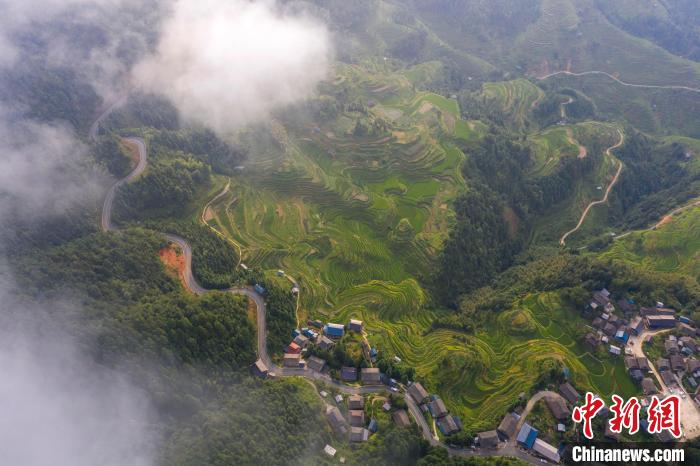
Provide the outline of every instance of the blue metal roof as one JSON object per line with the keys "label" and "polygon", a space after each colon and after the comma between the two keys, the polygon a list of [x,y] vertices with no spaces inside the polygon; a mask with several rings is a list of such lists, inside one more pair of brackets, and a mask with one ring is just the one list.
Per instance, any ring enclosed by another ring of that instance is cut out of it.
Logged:
{"label": "blue metal roof", "polygon": [[324,328],[324,333],[334,336],[342,336],[344,333],[344,328],[342,325],[338,326],[338,324],[327,324]]}
{"label": "blue metal roof", "polygon": [[539,432],[529,424],[525,423],[521,428],[518,434],[517,438],[517,442],[522,445],[529,449],[533,446]]}

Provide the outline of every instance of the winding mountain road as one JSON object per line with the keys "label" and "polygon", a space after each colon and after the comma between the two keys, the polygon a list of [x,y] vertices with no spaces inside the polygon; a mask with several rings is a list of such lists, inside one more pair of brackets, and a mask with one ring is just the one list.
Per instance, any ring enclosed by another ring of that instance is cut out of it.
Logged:
{"label": "winding mountain road", "polygon": [[[587,216],[591,208],[597,205],[602,204],[607,202],[610,193],[612,189],[617,182],[621,173],[623,166],[622,162],[618,160],[618,168],[613,178],[606,189],[603,198],[599,200],[590,202],[584,210],[575,228],[572,229],[563,234],[560,240],[560,245],[565,246],[567,237],[574,233],[581,227]],[[620,138],[618,142],[606,150],[606,155],[611,156],[611,151],[621,146],[624,142],[624,133],[618,129],[618,131]]]}
{"label": "winding mountain road", "polygon": [[590,71],[581,72],[561,71],[554,72],[538,78],[540,80],[545,80],[551,77],[559,75],[564,75],[580,77],[590,75],[601,75],[609,78],[621,85],[629,87],[640,88],[658,89],[681,90],[700,93],[700,89],[678,85],[660,85],[638,84],[630,83],[623,81],[607,72],[595,70]]}

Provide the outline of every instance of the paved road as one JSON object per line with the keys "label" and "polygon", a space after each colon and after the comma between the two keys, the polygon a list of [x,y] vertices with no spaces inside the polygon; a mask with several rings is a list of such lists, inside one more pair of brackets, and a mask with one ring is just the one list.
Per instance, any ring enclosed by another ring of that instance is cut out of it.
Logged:
{"label": "paved road", "polygon": [[[244,295],[255,301],[257,312],[257,350],[259,358],[264,362],[275,377],[285,377],[292,376],[303,377],[310,381],[321,381],[345,394],[366,394],[387,391],[385,385],[348,385],[333,379],[326,373],[320,373],[307,368],[296,368],[282,367],[273,363],[267,351],[266,305],[263,297],[250,287],[235,287],[220,291]],[[117,228],[111,223],[111,214],[115,194],[118,187],[132,180],[144,171],[147,161],[147,151],[144,141],[139,138],[128,138],[137,145],[139,158],[137,165],[126,177],[114,183],[108,191],[103,205],[102,226],[103,231],[113,231]],[[192,250],[190,245],[184,238],[166,232],[165,237],[180,247],[185,258],[184,277],[185,285],[190,292],[199,295],[214,291],[202,287],[195,278],[192,272]],[[512,456],[533,464],[541,464],[538,460],[528,453],[513,445],[508,444],[496,450],[468,450],[446,447],[450,455],[467,456]],[[441,445],[439,439],[435,438],[420,410],[410,396],[405,396],[409,410],[422,430],[424,438],[434,445]],[[90,129],[90,137],[95,141],[99,123],[116,104],[102,114]]]}
{"label": "paved road", "polygon": [[[590,210],[593,206],[605,203],[612,189],[617,182],[621,173],[623,166],[621,161],[618,161],[618,168],[612,180],[606,189],[602,199],[589,203],[583,212],[575,228],[564,233],[560,240],[560,244],[564,247],[567,237],[577,231],[582,225]],[[606,155],[611,156],[611,151],[621,146],[624,142],[624,133],[620,130],[618,130],[620,137],[618,142],[606,150]]]}
{"label": "paved road", "polygon": [[578,73],[567,71],[559,71],[537,78],[540,80],[545,80],[551,77],[559,75],[579,76],[594,75],[602,75],[607,77],[624,86],[639,88],[661,89],[676,90],[682,90],[700,93],[700,89],[678,85],[658,85],[636,84],[623,81],[607,72],[594,70],[596,71],[587,71]]}

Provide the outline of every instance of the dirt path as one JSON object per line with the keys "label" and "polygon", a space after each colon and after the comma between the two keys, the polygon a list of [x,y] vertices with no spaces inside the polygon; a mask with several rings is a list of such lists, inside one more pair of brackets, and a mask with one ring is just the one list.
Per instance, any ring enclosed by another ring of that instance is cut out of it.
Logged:
{"label": "dirt path", "polygon": [[632,230],[616,236],[615,235],[614,240],[618,240],[627,236],[635,232],[639,232],[641,233],[658,229],[664,225],[671,222],[674,215],[693,207],[700,206],[700,199],[693,201],[690,203],[680,207],[674,209],[663,216],[662,216],[660,220],[652,226],[644,229],[638,230]]}
{"label": "dirt path", "polygon": [[[560,239],[560,245],[565,246],[567,237],[577,231],[582,225],[591,208],[596,205],[606,203],[609,195],[612,189],[618,180],[623,167],[622,162],[618,160],[618,168],[612,180],[606,189],[603,198],[597,201],[590,202],[583,212],[575,228],[565,233]],[[619,141],[614,145],[605,150],[607,155],[611,157],[611,151],[621,146],[624,142],[624,133],[618,129],[620,137]]]}
{"label": "dirt path", "polygon": [[566,114],[566,106],[573,102],[574,100],[570,95],[567,100],[560,105],[560,115],[561,119],[565,119],[567,115]]}
{"label": "dirt path", "polygon": [[571,128],[567,128],[566,132],[567,136],[567,140],[570,144],[578,147],[578,153],[577,158],[581,159],[585,158],[587,154],[587,150],[585,146],[581,145],[573,136],[573,131]]}
{"label": "dirt path", "polygon": [[545,80],[551,77],[559,75],[581,76],[592,75],[602,75],[607,77],[624,86],[639,88],[661,89],[676,90],[682,90],[700,93],[700,89],[685,86],[675,85],[652,85],[628,83],[606,72],[594,70],[596,71],[587,71],[578,73],[567,71],[559,71],[537,78],[540,80]]}

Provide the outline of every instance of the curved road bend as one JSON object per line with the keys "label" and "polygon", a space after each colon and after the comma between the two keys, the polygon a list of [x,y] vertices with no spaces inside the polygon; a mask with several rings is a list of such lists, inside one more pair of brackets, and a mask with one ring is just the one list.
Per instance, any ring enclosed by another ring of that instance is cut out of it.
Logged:
{"label": "curved road bend", "polygon": [[[290,368],[278,366],[272,362],[267,351],[266,305],[263,297],[251,288],[247,287],[235,287],[220,291],[245,295],[255,302],[257,310],[257,349],[259,357],[276,376],[296,376],[308,379],[321,381],[345,394],[366,394],[387,391],[383,385],[350,386],[332,379],[328,374],[322,374],[307,368]],[[147,151],[144,141],[139,138],[128,138],[138,147],[139,161],[136,167],[124,178],[115,182],[108,190],[103,206],[102,219],[102,231],[113,231],[117,228],[111,223],[111,215],[115,194],[118,187],[140,175],[144,171],[147,161]],[[536,458],[509,442],[503,447],[496,450],[471,451],[445,446],[449,454],[467,457],[472,456],[508,456],[515,457],[532,464],[540,464]],[[180,247],[184,255],[185,261],[184,280],[189,291],[195,294],[200,295],[213,291],[204,288],[197,282],[192,273],[192,250],[190,244],[182,237],[172,234],[165,234],[166,238]],[[420,409],[410,396],[404,396],[409,410],[420,427],[424,437],[432,445],[436,446],[441,445],[440,440],[434,437]],[[90,138],[95,140],[99,123],[116,105],[116,103],[107,109],[90,128]]]}
{"label": "curved road bend", "polygon": [[[623,166],[622,162],[618,160],[618,168],[612,180],[606,189],[603,198],[599,200],[590,202],[584,210],[575,228],[566,232],[560,239],[560,245],[565,246],[567,237],[574,233],[581,227],[591,208],[596,205],[606,203],[609,195],[612,189],[617,182],[621,173]],[[611,157],[611,151],[621,146],[624,142],[624,133],[618,129],[620,137],[619,141],[615,144],[606,149],[606,154]]]}

